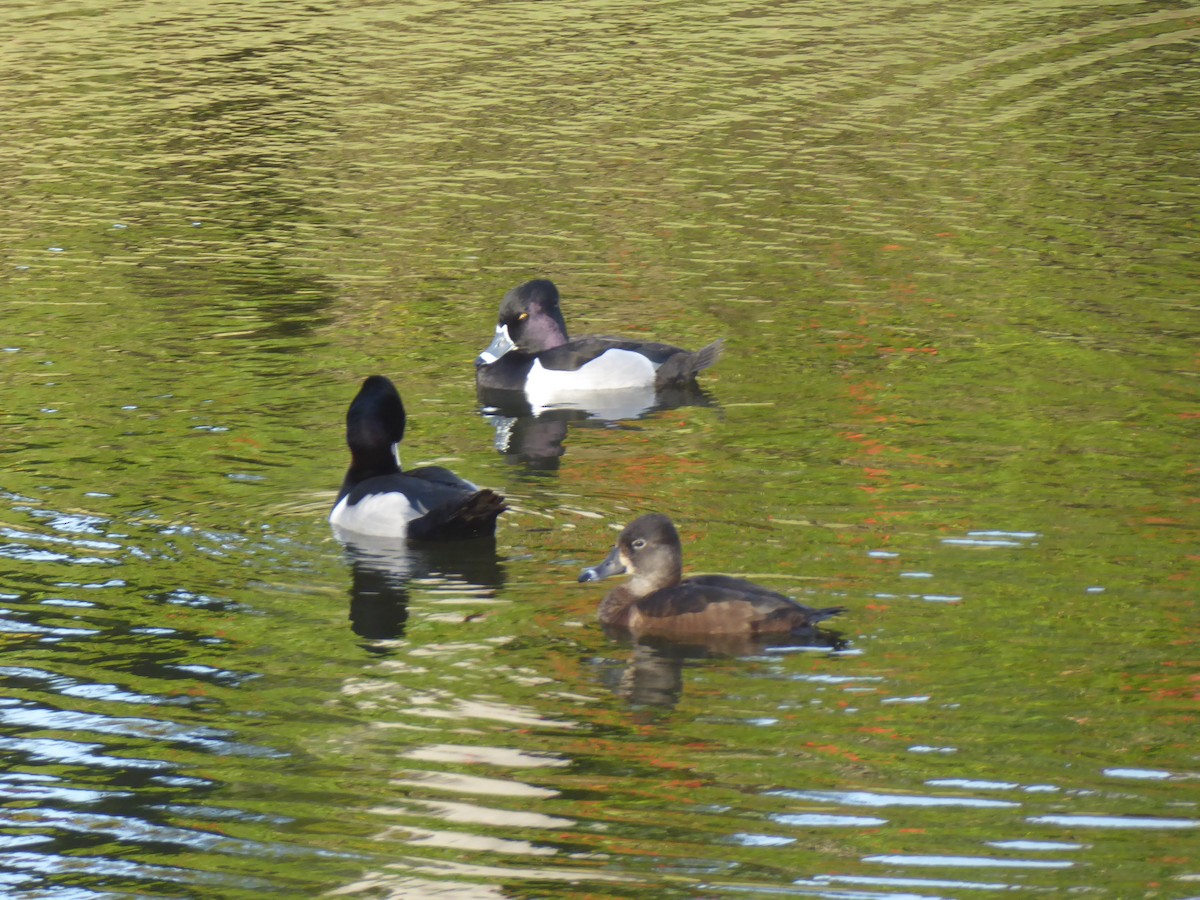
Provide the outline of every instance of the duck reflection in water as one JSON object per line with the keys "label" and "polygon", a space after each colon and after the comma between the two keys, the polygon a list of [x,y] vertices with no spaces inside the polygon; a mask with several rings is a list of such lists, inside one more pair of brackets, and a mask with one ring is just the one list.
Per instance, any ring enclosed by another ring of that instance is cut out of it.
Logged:
{"label": "duck reflection in water", "polygon": [[756,637],[716,636],[684,642],[653,636],[634,637],[628,631],[606,627],[605,632],[614,642],[631,647],[632,651],[627,663],[604,681],[616,694],[634,706],[672,708],[678,703],[684,692],[684,669],[701,667],[705,660],[755,657],[767,653],[776,654],[821,650],[836,652],[846,649],[847,642],[841,633],[821,628],[811,628],[806,634],[764,635]]}
{"label": "duck reflection in water", "polygon": [[570,423],[607,427],[616,422],[642,418],[657,411],[691,405],[715,405],[697,384],[696,375],[718,361],[723,343],[719,340],[696,352],[645,341],[589,336],[569,340],[556,286],[543,278],[522,284],[505,294],[499,313],[494,341],[476,359],[477,396],[486,417],[496,429],[495,448],[510,461],[534,471],[556,470]]}
{"label": "duck reflection in water", "polygon": [[717,403],[696,384],[655,391],[612,392],[614,396],[603,398],[613,402],[602,404],[592,401],[576,405],[566,401],[551,407],[533,408],[522,393],[479,389],[477,393],[483,416],[495,429],[494,448],[507,462],[533,472],[551,472],[559,469],[561,457],[566,453],[565,443],[570,427],[607,429],[622,427],[621,422],[649,418],[662,411],[688,406],[717,407]]}
{"label": "duck reflection in water", "polygon": [[390,538],[355,535],[335,530],[351,569],[349,617],[352,631],[361,637],[374,641],[396,640],[404,636],[409,613],[410,583],[415,579],[453,584],[474,593],[494,595],[504,583],[504,571],[498,556],[494,537],[452,542],[411,543]]}

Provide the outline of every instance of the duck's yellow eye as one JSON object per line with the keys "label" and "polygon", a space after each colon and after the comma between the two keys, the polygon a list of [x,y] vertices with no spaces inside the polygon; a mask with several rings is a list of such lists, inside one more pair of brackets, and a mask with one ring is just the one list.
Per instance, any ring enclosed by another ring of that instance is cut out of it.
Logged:
{"label": "duck's yellow eye", "polygon": [[518,317],[518,321],[525,321],[529,316],[528,312],[521,312]]}

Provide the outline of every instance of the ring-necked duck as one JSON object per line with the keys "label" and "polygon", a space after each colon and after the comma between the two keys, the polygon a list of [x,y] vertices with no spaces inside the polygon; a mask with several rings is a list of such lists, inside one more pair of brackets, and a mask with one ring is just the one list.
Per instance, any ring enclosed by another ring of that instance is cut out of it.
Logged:
{"label": "ring-necked duck", "polygon": [[629,572],[632,580],[610,591],[599,604],[599,622],[641,634],[683,639],[707,635],[737,635],[782,634],[810,628],[817,623],[845,611],[844,607],[814,609],[743,579],[721,575],[710,575],[681,579],[682,553],[680,538],[670,519],[658,513],[638,518],[623,530],[617,543],[602,564],[582,570],[579,582],[598,581],[610,576]]}
{"label": "ring-necked duck", "polygon": [[464,539],[494,534],[497,516],[507,508],[502,495],[469,483],[443,467],[427,466],[402,473],[397,453],[407,420],[401,398],[389,378],[375,374],[365,380],[349,408],[346,419],[346,437],[352,459],[329,519],[334,528],[357,534],[430,540]]}
{"label": "ring-necked duck", "polygon": [[559,304],[559,292],[551,280],[539,279],[528,281],[507,292],[501,304],[494,340],[476,359],[476,385],[484,390],[525,391],[527,395],[551,400],[533,405],[550,406],[558,392],[586,392],[659,388],[691,382],[699,372],[717,362],[724,340],[718,340],[695,352],[660,343],[591,336],[570,340]]}

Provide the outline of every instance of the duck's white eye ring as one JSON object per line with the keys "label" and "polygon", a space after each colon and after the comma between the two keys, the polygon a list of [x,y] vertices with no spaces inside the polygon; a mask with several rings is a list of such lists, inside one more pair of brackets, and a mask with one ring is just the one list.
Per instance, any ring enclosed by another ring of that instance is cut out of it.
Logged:
{"label": "duck's white eye ring", "polygon": [[646,540],[638,538],[634,540],[631,545],[634,550],[638,550],[643,549],[646,545]]}

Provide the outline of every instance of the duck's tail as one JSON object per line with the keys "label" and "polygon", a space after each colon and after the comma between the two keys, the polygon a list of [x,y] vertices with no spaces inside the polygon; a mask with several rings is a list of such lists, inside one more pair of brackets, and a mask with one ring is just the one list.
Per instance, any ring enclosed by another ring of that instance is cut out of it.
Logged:
{"label": "duck's tail", "polygon": [[814,625],[824,620],[841,614],[847,611],[846,607],[838,606],[811,610],[808,619],[808,625]]}
{"label": "duck's tail", "polygon": [[693,375],[714,365],[718,360],[723,350],[724,338],[721,338],[692,354],[692,363],[691,367]]}
{"label": "duck's tail", "polygon": [[490,536],[494,534],[498,516],[508,509],[505,499],[502,495],[489,489],[483,489],[465,496],[462,503],[436,510],[409,525],[409,537],[419,540],[456,540]]}
{"label": "duck's tail", "polygon": [[699,372],[715,364],[719,358],[723,349],[724,339],[719,339],[696,352],[679,351],[673,352],[663,365],[659,367],[656,377],[656,385],[660,388],[672,385],[679,385],[691,383]]}

